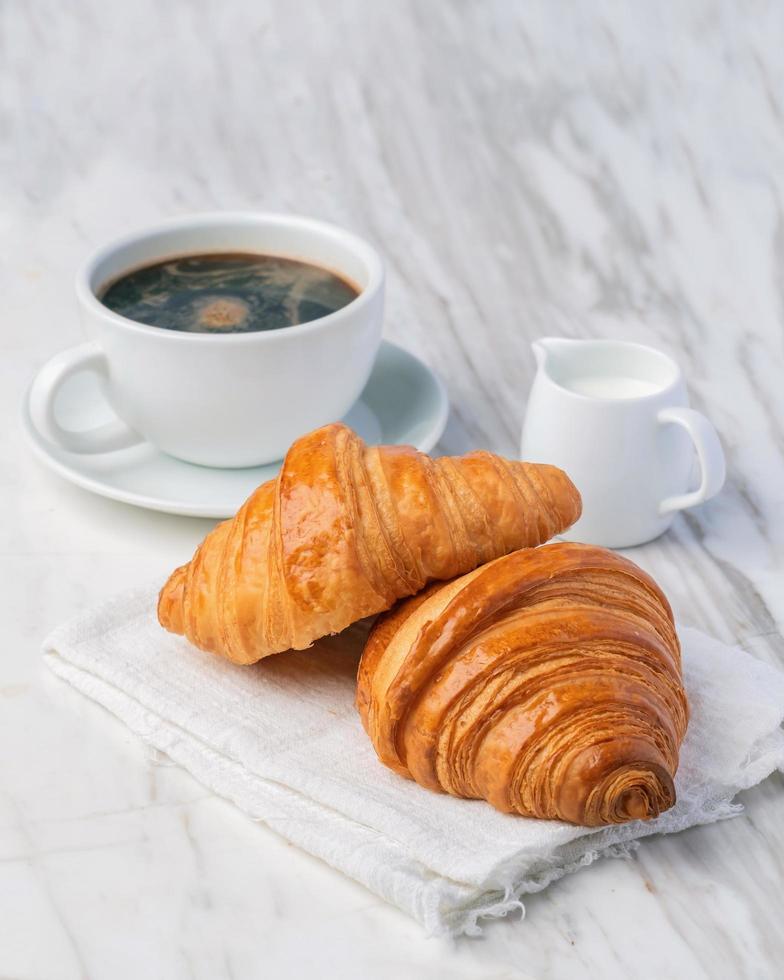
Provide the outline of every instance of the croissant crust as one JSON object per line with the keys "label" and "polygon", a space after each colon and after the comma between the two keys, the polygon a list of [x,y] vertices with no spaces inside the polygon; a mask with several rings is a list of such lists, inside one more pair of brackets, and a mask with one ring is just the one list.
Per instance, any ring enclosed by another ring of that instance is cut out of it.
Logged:
{"label": "croissant crust", "polygon": [[687,726],[688,708],[681,678],[680,649],[669,604],[655,582],[632,562],[602,548],[560,542],[507,555],[449,583],[438,583],[379,618],[370,635],[359,666],[357,703],[363,723],[383,764],[431,789],[463,797],[485,799],[501,811],[592,826],[652,818],[672,806],[679,748]]}
{"label": "croissant crust", "polygon": [[388,609],[397,599],[416,593],[431,579],[449,579],[522,546],[537,545],[571,525],[580,515],[580,497],[569,478],[556,467],[509,461],[488,452],[433,459],[407,446],[369,447],[345,425],[333,423],[303,437],[293,444],[277,477],[256,489],[234,518],[219,525],[206,538],[190,562],[174,571],[161,591],[158,608],[159,622],[172,632],[183,634],[195,645],[243,664],[291,648],[304,649],[322,636],[342,630],[356,620]]}

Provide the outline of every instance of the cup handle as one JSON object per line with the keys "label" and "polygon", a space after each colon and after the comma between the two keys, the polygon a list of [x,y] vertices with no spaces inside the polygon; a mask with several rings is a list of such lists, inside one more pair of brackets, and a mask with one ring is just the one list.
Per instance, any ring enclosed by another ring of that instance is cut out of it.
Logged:
{"label": "cup handle", "polygon": [[686,430],[691,438],[698,456],[701,472],[701,482],[699,488],[692,492],[666,498],[659,505],[659,514],[665,514],[693,506],[709,499],[717,494],[724,484],[726,473],[726,465],[723,450],[716,430],[707,418],[696,410],[680,407],[664,408],[657,416],[660,424],[678,424]]}
{"label": "cup handle", "polygon": [[29,405],[32,422],[41,434],[53,445],[70,452],[84,454],[103,453],[128,447],[142,441],[142,437],[118,418],[86,431],[67,430],[58,423],[55,411],[55,400],[61,385],[71,376],[82,371],[91,371],[108,378],[108,366],[105,355],[97,344],[88,342],[67,350],[54,357],[44,366],[35,379],[30,390]]}

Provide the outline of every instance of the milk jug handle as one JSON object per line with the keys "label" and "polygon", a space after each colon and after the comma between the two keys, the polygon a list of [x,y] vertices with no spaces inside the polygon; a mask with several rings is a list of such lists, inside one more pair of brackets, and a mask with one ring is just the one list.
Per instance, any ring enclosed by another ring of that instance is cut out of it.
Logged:
{"label": "milk jug handle", "polygon": [[671,407],[661,410],[657,416],[659,424],[677,424],[684,428],[692,439],[698,457],[701,473],[701,484],[695,491],[666,498],[659,505],[660,515],[697,505],[716,495],[721,489],[725,481],[726,469],[724,453],[716,430],[707,418],[696,410],[682,407]]}

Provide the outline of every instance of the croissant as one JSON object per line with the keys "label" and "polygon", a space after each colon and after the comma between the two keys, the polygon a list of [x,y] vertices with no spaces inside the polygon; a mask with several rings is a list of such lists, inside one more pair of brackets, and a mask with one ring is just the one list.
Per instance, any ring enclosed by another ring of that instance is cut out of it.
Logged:
{"label": "croissant", "polygon": [[191,560],[172,574],[159,595],[158,618],[164,628],[184,635],[198,647],[245,664],[290,648],[304,649],[320,637],[340,631],[353,622],[389,608],[399,598],[416,593],[431,579],[448,579],[519,547],[538,544],[571,525],[580,514],[580,497],[568,477],[556,467],[509,461],[487,452],[474,452],[462,457],[433,459],[407,446],[369,447],[345,425],[332,423],[295,441],[277,477],[257,488],[233,519],[221,523],[208,535]]}
{"label": "croissant", "polygon": [[379,759],[396,772],[428,788],[462,797],[484,799],[500,811],[596,826],[654,817],[675,804],[674,777],[689,712],[681,678],[680,651],[669,603],[653,580],[633,563],[605,549],[572,543],[556,543],[507,555],[449,583],[438,583],[378,619],[368,638],[358,671],[357,707]]}

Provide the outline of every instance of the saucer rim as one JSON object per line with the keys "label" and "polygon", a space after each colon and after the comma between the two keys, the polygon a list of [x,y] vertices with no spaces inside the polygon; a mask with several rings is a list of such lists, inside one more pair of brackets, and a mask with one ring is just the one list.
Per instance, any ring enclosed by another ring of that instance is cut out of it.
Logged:
{"label": "saucer rim", "polygon": [[[55,456],[43,437],[38,431],[32,420],[29,407],[30,393],[35,379],[48,362],[48,358],[38,369],[26,390],[21,404],[21,422],[27,441],[35,456],[50,470],[70,483],[97,495],[132,506],[172,515],[216,519],[225,519],[235,514],[236,508],[228,514],[224,507],[201,504],[179,503],[175,500],[166,500],[112,486],[84,473]],[[428,453],[435,447],[445,430],[449,414],[449,399],[444,383],[435,371],[420,358],[401,345],[383,337],[379,357],[383,348],[391,348],[400,352],[413,361],[423,370],[436,393],[437,407],[433,414],[433,420],[424,436],[413,446],[421,452]],[[220,470],[220,467],[203,467],[209,470]],[[357,401],[363,400],[361,393]]]}

